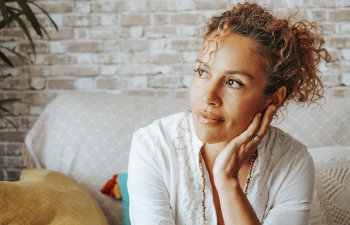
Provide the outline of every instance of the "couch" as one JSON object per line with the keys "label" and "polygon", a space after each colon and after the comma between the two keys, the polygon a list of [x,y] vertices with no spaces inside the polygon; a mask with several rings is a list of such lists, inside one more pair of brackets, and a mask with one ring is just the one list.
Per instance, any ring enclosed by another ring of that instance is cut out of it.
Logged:
{"label": "couch", "polygon": [[[146,125],[155,119],[173,113],[190,109],[188,98],[152,97],[111,93],[89,92],[73,92],[60,95],[46,107],[33,127],[25,138],[24,149],[27,168],[42,168],[60,172],[72,178],[89,191],[96,200],[107,218],[110,224],[122,224],[123,212],[121,202],[108,196],[101,194],[100,190],[109,178],[118,173],[127,172],[129,150],[132,133],[138,128]],[[316,181],[313,204],[310,217],[310,224],[350,224],[350,100],[343,98],[327,98],[323,105],[307,107],[290,103],[287,111],[282,111],[272,124],[281,128],[306,144],[315,162],[316,174]]]}

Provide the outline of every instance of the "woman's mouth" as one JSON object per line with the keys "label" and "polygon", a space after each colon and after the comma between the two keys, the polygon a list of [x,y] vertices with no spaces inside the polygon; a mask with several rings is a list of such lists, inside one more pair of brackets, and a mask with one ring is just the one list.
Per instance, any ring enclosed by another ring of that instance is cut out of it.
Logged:
{"label": "woman's mouth", "polygon": [[197,113],[198,120],[202,123],[208,125],[216,125],[220,124],[225,121],[223,118],[215,114],[203,111],[201,111]]}

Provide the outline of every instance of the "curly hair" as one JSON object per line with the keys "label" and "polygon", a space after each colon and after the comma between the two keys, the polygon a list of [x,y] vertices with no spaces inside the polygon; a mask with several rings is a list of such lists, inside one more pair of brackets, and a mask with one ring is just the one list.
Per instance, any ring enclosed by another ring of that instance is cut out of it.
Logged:
{"label": "curly hair", "polygon": [[286,95],[284,102],[291,100],[301,103],[314,103],[323,97],[324,91],[323,84],[319,76],[320,75],[319,64],[322,59],[327,63],[333,62],[331,57],[327,50],[323,47],[324,41],[322,35],[317,33],[318,29],[317,24],[305,21],[292,23],[292,16],[287,19],[279,19],[273,16],[266,10],[257,4],[247,3],[242,4],[238,3],[233,9],[225,12],[219,16],[215,16],[210,19],[207,24],[205,38],[207,38],[212,32],[217,31],[215,38],[217,48],[218,46],[218,40],[227,32],[239,34],[251,38],[257,45],[257,51],[266,60],[265,71],[267,75],[267,84],[265,88],[265,95],[271,95],[277,91],[282,86],[286,86]]}

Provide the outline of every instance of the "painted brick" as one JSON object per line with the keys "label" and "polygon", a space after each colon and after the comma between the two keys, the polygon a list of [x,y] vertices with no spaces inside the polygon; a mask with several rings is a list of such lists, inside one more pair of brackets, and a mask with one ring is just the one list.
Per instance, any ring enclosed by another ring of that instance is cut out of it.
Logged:
{"label": "painted brick", "polygon": [[36,63],[42,65],[55,65],[70,64],[74,64],[77,62],[76,58],[71,55],[65,54],[41,54],[36,56]]}
{"label": "painted brick", "polygon": [[95,2],[91,3],[91,11],[94,13],[109,13],[125,11],[126,9],[126,2],[120,1],[97,1],[99,2]]}
{"label": "painted brick", "polygon": [[[48,53],[50,49],[50,47],[48,43],[40,43],[36,42],[35,45],[35,49],[36,53]],[[32,49],[30,43],[22,43],[18,46],[20,47],[20,51],[23,52],[28,53],[32,53]]]}
{"label": "painted brick", "polygon": [[157,54],[150,57],[150,62],[153,63],[157,64],[168,63],[176,63],[180,62],[180,58],[178,53],[159,53],[161,54]]}
{"label": "painted brick", "polygon": [[13,143],[11,144],[7,144],[6,147],[7,151],[6,149],[7,155],[19,155],[17,156],[21,155],[22,149],[22,144],[19,144]]}
{"label": "painted brick", "polygon": [[343,73],[341,77],[341,83],[346,86],[350,86],[350,73]]}
{"label": "painted brick", "polygon": [[6,145],[2,144],[0,144],[0,156],[7,155],[7,150]]}
{"label": "painted brick", "polygon": [[348,72],[350,72],[350,60],[348,61],[342,61],[340,65],[341,69],[341,71]]}
{"label": "painted brick", "polygon": [[[144,27],[140,26],[132,26],[134,27],[130,27],[129,34],[130,37],[135,38],[143,37],[144,35]],[[124,35],[123,37],[125,37]]]}
{"label": "painted brick", "polygon": [[330,11],[329,14],[329,20],[332,21],[350,21],[350,9],[346,9],[348,10],[342,10]]}
{"label": "painted brick", "polygon": [[198,10],[226,10],[228,9],[227,5],[227,1],[221,0],[217,1],[196,1],[195,4],[195,8]]}
{"label": "painted brick", "polygon": [[101,15],[101,25],[104,26],[111,26],[119,24],[119,16],[116,14],[105,14]]}
{"label": "painted brick", "polygon": [[150,19],[149,15],[145,14],[123,14],[125,15],[121,15],[120,23],[123,25],[149,25],[150,23]]}
{"label": "painted brick", "polygon": [[340,49],[342,59],[349,60],[350,60],[350,49],[342,49],[341,51]]}
{"label": "painted brick", "polygon": [[176,36],[177,31],[176,28],[177,27],[150,27],[146,29],[146,36],[152,38],[162,38]]}
{"label": "painted brick", "polygon": [[103,65],[101,68],[101,70],[100,75],[107,76],[117,75],[119,68],[119,66],[115,65]]}
{"label": "painted brick", "polygon": [[346,36],[334,36],[332,37],[328,37],[330,38],[326,41],[326,45],[331,47],[340,48],[349,48],[350,46],[350,38]]}
{"label": "painted brick", "polygon": [[80,14],[87,14],[91,12],[91,4],[87,1],[75,1],[75,3],[74,12]]}
{"label": "painted brick", "polygon": [[350,88],[348,87],[339,87],[335,88],[331,91],[333,92],[332,95],[333,97],[342,98],[350,98]]}
{"label": "painted brick", "polygon": [[27,79],[15,78],[9,77],[5,79],[3,86],[4,89],[15,90],[25,90],[29,88],[29,80]]}
{"label": "painted brick", "polygon": [[20,156],[7,156],[7,166],[10,167],[15,168],[19,168],[24,167],[23,162]]}
{"label": "painted brick", "polygon": [[98,52],[102,50],[102,43],[98,42],[74,42],[72,43],[68,43],[67,46],[67,51],[72,52]]}
{"label": "painted brick", "polygon": [[63,42],[59,41],[51,41],[50,44],[51,53],[65,53],[67,51],[66,48],[66,47]]}
{"label": "painted brick", "polygon": [[40,114],[44,109],[44,107],[42,106],[30,106],[29,112],[30,110],[30,115],[36,115],[34,116],[40,115]]}
{"label": "painted brick", "polygon": [[75,88],[80,90],[91,89],[95,89],[97,85],[96,86],[96,82],[94,78],[79,78],[75,80]]}
{"label": "painted brick", "polygon": [[24,101],[30,104],[30,106],[34,107],[35,106],[45,106],[57,96],[57,93],[53,92],[39,92],[34,91],[30,92],[25,92],[23,95],[23,101]]}
{"label": "painted brick", "polygon": [[177,26],[177,36],[182,37],[180,38],[189,37],[200,37],[200,38],[204,37],[205,32],[201,26],[189,25],[184,25],[180,26]]}
{"label": "painted brick", "polygon": [[147,79],[145,76],[139,76],[129,77],[124,76],[126,77],[121,77],[103,78],[99,78],[97,81],[97,86],[98,88],[107,89],[115,89],[122,88],[120,89],[127,88],[145,88]]}
{"label": "painted brick", "polygon": [[[43,7],[49,14],[58,13],[68,13],[73,11],[74,2],[61,1],[57,2],[48,2],[42,1],[39,3],[41,7]],[[39,12],[41,12],[40,10]]]}
{"label": "painted brick", "polygon": [[59,31],[57,31],[54,29],[50,28],[46,29],[48,33],[51,40],[60,40],[73,39],[74,35],[73,29],[69,28],[65,28],[59,27]]}
{"label": "painted brick", "polygon": [[68,15],[64,17],[63,21],[63,25],[66,27],[83,27],[92,26],[96,26],[100,25],[100,17],[97,15],[83,15],[85,16],[79,15]]}
{"label": "painted brick", "polygon": [[74,38],[77,39],[86,39],[90,38],[90,33],[91,29],[87,28],[75,28],[74,31]]}
{"label": "painted brick", "polygon": [[148,81],[148,86],[154,88],[178,88],[183,87],[182,77],[178,76],[152,76],[154,77],[150,77]]}
{"label": "painted brick", "polygon": [[21,131],[0,131],[0,141],[5,142],[23,142],[25,134],[25,132]]}
{"label": "painted brick", "polygon": [[315,11],[311,11],[311,17],[309,19],[312,21],[326,21],[328,16],[328,11],[326,10],[313,10]]}
{"label": "painted brick", "polygon": [[169,23],[169,18],[168,14],[152,14],[152,24],[157,25],[165,25]]}
{"label": "painted brick", "polygon": [[106,40],[107,39],[114,39],[116,40],[121,37],[125,34],[124,36],[129,36],[129,29],[123,28],[113,28],[115,27],[108,29],[102,28],[90,29],[90,35],[92,39]]}
{"label": "painted brick", "polygon": [[67,73],[67,75],[72,76],[94,76],[99,75],[99,68],[95,66],[74,66],[76,67],[72,67],[68,68]]}
{"label": "painted brick", "polygon": [[176,25],[185,24],[197,24],[201,22],[204,18],[199,14],[187,13],[178,13],[180,14],[171,15],[170,20],[171,24],[178,24]]}
{"label": "painted brick", "polygon": [[188,40],[174,40],[171,42],[172,48],[172,49],[177,50],[182,50],[180,51],[186,50],[184,51],[193,50],[199,51],[201,42],[202,41],[197,39],[195,40],[190,40],[186,39]]}
{"label": "painted brick", "polygon": [[75,85],[74,86],[75,81],[72,79],[49,79],[51,80],[47,80],[47,85],[46,85],[48,89],[74,89]]}
{"label": "painted brick", "polygon": [[76,53],[78,54],[74,54],[70,57],[74,58],[74,62],[73,59],[70,64],[73,64],[75,62],[80,65],[88,64],[92,64],[93,63],[93,59],[94,55],[99,54],[97,53]]}
{"label": "painted brick", "polygon": [[8,108],[12,113],[14,115],[27,115],[29,112],[29,104],[24,102],[23,101],[22,99],[20,102],[16,102],[10,105]]}
{"label": "painted brick", "polygon": [[148,12],[162,12],[175,11],[177,6],[176,5],[180,2],[174,1],[166,1],[158,0],[154,1],[154,0],[152,1],[146,1],[146,7]]}
{"label": "painted brick", "polygon": [[120,50],[125,51],[141,51],[148,50],[150,46],[150,45],[148,40],[138,40],[126,39],[128,40],[123,39],[125,40],[120,40],[119,44],[120,48]]}
{"label": "painted brick", "polygon": [[14,29],[8,29],[4,28],[4,29],[0,31],[0,35],[2,40],[6,41],[15,40],[21,40],[25,38],[25,36],[24,32],[20,29],[12,28]]}
{"label": "painted brick", "polygon": [[103,64],[108,64],[119,63],[117,64],[123,63],[127,63],[129,62],[129,58],[128,55],[124,54],[119,54],[104,52],[106,53],[102,53],[95,55],[94,54],[93,61],[94,63]]}

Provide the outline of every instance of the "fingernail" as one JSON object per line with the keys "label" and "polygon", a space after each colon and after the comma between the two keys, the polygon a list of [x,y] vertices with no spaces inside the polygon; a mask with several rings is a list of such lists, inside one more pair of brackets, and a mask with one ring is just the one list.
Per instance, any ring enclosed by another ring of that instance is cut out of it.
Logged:
{"label": "fingernail", "polygon": [[261,118],[262,117],[262,113],[258,113],[258,117]]}
{"label": "fingernail", "polygon": [[273,112],[274,110],[275,112],[276,108],[273,104],[272,109]]}

